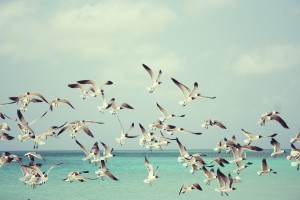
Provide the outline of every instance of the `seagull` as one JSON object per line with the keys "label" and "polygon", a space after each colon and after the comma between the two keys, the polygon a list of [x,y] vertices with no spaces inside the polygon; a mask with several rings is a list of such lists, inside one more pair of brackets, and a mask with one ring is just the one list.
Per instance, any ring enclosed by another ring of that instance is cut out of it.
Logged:
{"label": "seagull", "polygon": [[204,128],[208,129],[208,126],[213,126],[215,125],[221,128],[222,129],[226,129],[226,126],[224,124],[217,120],[213,120],[209,119],[205,121],[201,126]]}
{"label": "seagull", "polygon": [[[154,135],[154,142],[152,146],[154,146],[152,147],[158,149],[162,150],[163,145],[164,146],[168,146],[167,145],[172,142],[168,141],[170,140],[169,138],[165,137],[163,133],[160,130],[160,135]],[[147,149],[147,146],[146,147]]]}
{"label": "seagull", "polygon": [[291,138],[290,142],[293,143],[297,141],[300,143],[300,132],[293,138]]}
{"label": "seagull", "polygon": [[159,118],[159,121],[164,122],[165,120],[177,117],[185,117],[185,115],[179,115],[179,116],[177,115],[168,113],[168,112],[157,103],[156,104],[160,111],[163,116]]}
{"label": "seagull", "polygon": [[183,132],[190,133],[197,135],[201,135],[203,133],[199,132],[195,132],[182,128],[177,127],[175,126],[171,126],[173,127],[168,126],[166,129],[167,132],[171,135],[173,135],[177,133]]}
{"label": "seagull", "polygon": [[153,93],[153,91],[163,82],[159,81],[159,80],[162,74],[162,72],[160,69],[157,77],[156,79],[155,79],[152,69],[150,69],[147,65],[143,64],[142,65],[149,74],[151,78],[152,82],[152,83],[149,87],[145,88],[150,92],[148,93]]}
{"label": "seagull", "polygon": [[99,122],[91,120],[76,120],[74,121],[73,121],[64,125],[60,131],[58,132],[57,136],[64,132],[66,130],[67,130],[72,133],[71,134],[72,140],[76,136],[78,132],[82,130],[83,131],[89,136],[93,138],[94,138],[94,136],[90,130],[87,126],[87,124],[94,123],[99,124],[103,124],[103,122]]}
{"label": "seagull", "polygon": [[192,185],[187,184],[183,184],[179,192],[179,195],[182,194],[189,192],[195,189],[200,190],[198,191],[202,191],[202,189],[200,185],[198,184],[200,183],[195,182],[197,183],[190,184]]}
{"label": "seagull", "polygon": [[297,159],[299,159],[300,157],[300,149],[296,148],[294,144],[292,142],[291,144],[291,150],[290,155],[287,156],[287,160],[291,160],[292,158]]}
{"label": "seagull", "polygon": [[71,108],[75,109],[72,105],[68,100],[63,98],[64,99],[57,98],[53,100],[50,102],[50,108],[49,108],[52,112],[53,110],[53,108],[60,105],[62,103],[68,104]]}
{"label": "seagull", "polygon": [[272,157],[273,155],[275,159],[276,157],[276,156],[280,154],[285,153],[285,151],[280,148],[280,143],[276,140],[273,138],[272,137],[270,144],[271,142],[271,146],[272,145],[274,150],[272,154],[271,155]]}
{"label": "seagull", "polygon": [[108,105],[107,100],[104,94],[105,93],[101,94],[102,101],[102,105],[100,105],[98,106],[98,110],[103,114],[106,109],[108,109]]}
{"label": "seagull", "polygon": [[204,167],[203,165],[202,170],[207,179],[204,180],[205,183],[206,181],[206,185],[210,185],[210,182],[215,179],[217,178],[217,177],[214,172],[214,170],[212,167],[210,171],[207,170],[205,166]]}
{"label": "seagull", "polygon": [[210,161],[210,163],[215,162],[221,166],[222,167],[224,167],[224,163],[227,164],[229,164],[229,162],[225,159],[221,157],[216,157],[218,158],[214,158],[214,159]]}
{"label": "seagull", "polygon": [[113,115],[114,115],[121,110],[125,108],[130,109],[134,109],[133,107],[126,103],[122,103],[120,106],[116,106],[115,102],[115,98],[112,98],[109,103],[107,107],[105,108],[107,109],[111,107],[113,109],[109,112]]}
{"label": "seagull", "polygon": [[43,139],[42,135],[40,135],[30,134],[29,137],[31,139],[34,141],[34,149],[38,149],[39,144],[40,145],[44,145],[45,144],[45,140],[44,142]]}
{"label": "seagull", "polygon": [[100,178],[99,177],[103,180],[104,180],[103,177],[107,177],[106,176],[110,178],[115,181],[119,181],[118,180],[107,168],[104,160],[101,160],[101,165],[97,171],[95,173],[99,176],[96,178]]}
{"label": "seagull", "polygon": [[129,138],[135,138],[139,136],[140,135],[130,136],[129,135],[129,134],[132,130],[134,127],[134,123],[132,123],[129,129],[127,129],[129,130],[125,132],[123,128],[122,124],[118,116],[118,120],[120,124],[121,128],[121,134],[120,138],[116,138],[117,144],[118,142],[121,146],[124,145],[124,144],[128,137]]}
{"label": "seagull", "polygon": [[215,189],[216,192],[221,192],[221,195],[226,194],[228,197],[228,192],[230,192],[236,190],[236,188],[232,187],[233,180],[231,175],[230,174],[229,172],[228,177],[226,177],[218,168],[217,172],[217,176],[219,184],[219,188]]}
{"label": "seagull", "polygon": [[257,146],[250,145],[246,144],[245,144],[241,146],[243,149],[246,149],[250,151],[263,151],[263,149]]}
{"label": "seagull", "polygon": [[[50,167],[47,172],[42,172],[41,169],[42,164],[41,164],[37,163],[39,164],[34,164],[26,166],[24,167],[27,167],[33,170],[40,176],[37,177],[40,177],[39,181],[36,182],[39,184],[45,184],[49,177],[48,177],[51,170],[56,167],[62,164],[62,163],[57,164]],[[34,185],[36,185],[35,183]]]}
{"label": "seagull", "polygon": [[97,180],[95,179],[90,178],[80,175],[84,173],[89,173],[89,171],[72,171],[74,172],[70,172],[67,176],[67,177],[63,179],[63,181],[67,181],[71,183],[75,180],[77,180],[81,182],[85,182],[87,180]]}
{"label": "seagull", "polygon": [[46,131],[41,134],[41,138],[43,139],[47,139],[49,137],[57,137],[56,132],[54,132],[58,129],[62,128],[67,122],[66,122],[60,126],[52,126],[46,130]]}
{"label": "seagull", "polygon": [[[35,133],[34,132],[31,128],[30,126],[37,122],[37,121],[43,117],[47,114],[47,111],[39,117],[35,119],[30,122],[27,122],[20,110],[18,108],[17,113],[19,120],[15,119],[16,120],[12,120],[16,122],[19,128],[23,134],[27,135],[26,137],[25,135],[25,139],[28,139],[30,134],[31,135]],[[23,139],[19,134],[19,138],[22,142],[24,139],[24,138]],[[20,139],[22,138],[22,140]]]}
{"label": "seagull", "polygon": [[46,171],[48,172],[43,172],[43,175],[41,179],[42,179],[41,182],[41,184],[45,184],[49,177],[49,174],[52,169],[64,163],[59,163],[57,164],[52,166]]}
{"label": "seagull", "polygon": [[21,159],[19,160],[17,160],[17,161],[21,168],[21,170],[23,174],[24,175],[20,178],[18,179],[22,182],[26,182],[25,183],[30,180],[30,179],[32,175],[33,174],[34,174],[33,170],[27,167],[26,168],[24,164],[23,164]]}
{"label": "seagull", "polygon": [[87,98],[89,90],[85,90],[83,86],[81,85],[83,84],[79,84],[75,83],[76,84],[69,84],[68,87],[73,88],[79,88],[81,92],[80,98],[81,96],[83,100]]}
{"label": "seagull", "polygon": [[216,152],[220,153],[222,149],[227,149],[226,143],[224,142],[222,141],[224,140],[220,140],[217,144],[215,148],[214,147],[214,151],[218,151]]}
{"label": "seagull", "polygon": [[28,100],[28,102],[24,103],[23,104],[20,109],[21,110],[24,112],[28,110],[28,107],[30,103],[37,103],[44,102],[42,100],[33,98],[33,99]]}
{"label": "seagull", "polygon": [[106,160],[113,157],[116,156],[112,153],[114,149],[112,148],[111,148],[104,143],[100,141],[100,142],[104,148],[103,156],[104,155],[101,159],[102,160],[108,161]]}
{"label": "seagull", "polygon": [[14,138],[14,137],[8,134],[9,133],[1,132],[0,130],[0,140],[13,140]]}
{"label": "seagull", "polygon": [[232,155],[233,155],[234,159],[231,161],[229,162],[232,163],[237,163],[235,164],[242,162],[240,161],[246,160],[246,154],[245,152],[243,157],[243,150],[242,148],[238,143],[237,147],[230,147]]}
{"label": "seagull", "polygon": [[20,96],[14,97],[9,97],[9,99],[16,103],[17,103],[21,102],[23,105],[30,102],[33,98],[33,96],[39,97],[41,100],[49,104],[48,102],[40,92],[36,91],[34,92],[28,92],[18,95]]}
{"label": "seagull", "polygon": [[246,131],[243,129],[241,129],[244,134],[249,138],[243,141],[245,142],[243,143],[247,144],[251,144],[252,142],[257,140],[263,137],[264,136],[259,135],[255,135]]}
{"label": "seagull", "polygon": [[293,158],[297,160],[295,162],[291,162],[291,166],[292,166],[296,167],[297,165],[297,171],[299,171],[300,165],[300,149],[296,148],[292,142],[291,145],[291,151],[289,156],[287,156],[287,160],[291,160]]}
{"label": "seagull", "polygon": [[183,164],[183,166],[188,167],[188,166],[192,166],[191,171],[190,169],[190,173],[194,173],[194,171],[198,171],[200,169],[196,166],[202,166],[213,167],[213,165],[207,166],[206,162],[203,160],[201,156],[207,156],[205,155],[200,153],[196,153],[191,155],[190,156],[190,157],[185,158],[186,162],[186,163]]}
{"label": "seagull", "polygon": [[158,178],[160,177],[157,175],[158,167],[159,167],[158,165],[155,171],[154,171],[152,166],[146,157],[145,158],[145,165],[148,171],[148,176],[145,180],[144,178],[144,182],[150,184],[148,185],[152,186],[152,182]]}
{"label": "seagull", "polygon": [[90,80],[79,80],[81,81],[77,81],[77,83],[82,84],[87,84],[91,85],[88,91],[92,91],[93,93],[92,92],[91,96],[95,97],[101,94],[103,94],[104,90],[101,88],[105,85],[112,85],[113,83],[113,82],[109,80],[107,81],[99,87],[97,85],[96,81]]}
{"label": "seagull", "polygon": [[17,155],[12,154],[9,152],[4,152],[1,154],[0,161],[0,167],[11,163],[11,161],[16,161],[20,159]]}
{"label": "seagull", "polygon": [[86,157],[82,159],[83,161],[88,160],[90,161],[88,162],[91,162],[91,158],[94,158],[94,160],[99,160],[100,158],[100,151],[98,146],[98,142],[95,142],[93,146],[90,151],[86,149],[86,147],[82,145],[79,141],[75,139],[75,141],[80,147],[84,152],[86,156]]}
{"label": "seagull", "polygon": [[36,152],[29,152],[23,155],[26,156],[27,156],[31,162],[32,164],[34,162],[34,158],[37,158],[42,160],[46,162],[44,158],[43,159],[42,155]]}
{"label": "seagull", "polygon": [[277,172],[273,171],[273,169],[268,168],[268,166],[265,158],[264,157],[262,161],[261,168],[262,170],[257,172],[258,175],[260,176],[265,173],[270,173],[271,172],[275,174],[277,174]]}
{"label": "seagull", "polygon": [[178,145],[179,149],[180,155],[177,160],[179,161],[177,162],[181,162],[184,161],[188,158],[189,159],[191,159],[191,157],[187,150],[186,151],[186,147],[183,146],[181,142],[180,142],[178,138],[175,139]]}
{"label": "seagull", "polygon": [[171,78],[174,83],[179,87],[183,94],[185,99],[179,102],[180,105],[182,106],[186,106],[187,104],[188,103],[195,99],[199,97],[213,99],[217,98],[216,97],[212,97],[204,96],[199,93],[197,93],[198,87],[198,83],[196,82],[195,81],[194,86],[193,90],[192,90],[186,86],[175,79],[173,78]]}
{"label": "seagull", "polygon": [[9,124],[3,123],[1,124],[0,125],[0,130],[6,131],[10,131],[11,130],[9,126],[7,125]]}
{"label": "seagull", "polygon": [[248,162],[243,165],[240,164],[240,162],[237,162],[236,164],[238,168],[233,171],[234,172],[238,174],[240,174],[241,171],[253,164],[252,162]]}
{"label": "seagull", "polygon": [[145,146],[145,144],[152,141],[153,139],[154,141],[154,135],[153,137],[154,133],[152,132],[148,133],[145,129],[141,124],[139,124],[140,130],[141,128],[142,134],[140,136],[139,141],[139,145],[144,146]]}
{"label": "seagull", "polygon": [[272,120],[274,120],[280,123],[281,125],[282,126],[287,129],[289,129],[289,128],[286,123],[279,115],[280,113],[276,111],[272,111],[267,113],[266,113],[262,115],[259,122],[258,123],[262,124],[260,125],[265,125],[266,122]]}

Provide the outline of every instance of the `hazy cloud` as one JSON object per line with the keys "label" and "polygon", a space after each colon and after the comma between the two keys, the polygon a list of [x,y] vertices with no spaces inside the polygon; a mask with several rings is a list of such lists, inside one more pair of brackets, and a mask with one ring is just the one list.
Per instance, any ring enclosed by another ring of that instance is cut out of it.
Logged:
{"label": "hazy cloud", "polygon": [[[48,8],[39,1],[32,1],[28,4],[21,1],[15,2],[6,2],[0,9],[0,24],[1,30],[0,55],[13,59],[21,60],[44,59],[59,58],[62,54],[66,57],[76,57],[77,60],[84,59],[108,60],[117,56],[121,57],[126,56],[131,49],[152,38],[164,32],[176,17],[172,10],[162,4],[158,6],[157,3],[144,1],[140,2],[124,1],[102,1],[95,4],[86,3],[80,6],[74,6],[67,4]],[[54,9],[51,13],[47,9]]]}
{"label": "hazy cloud", "polygon": [[261,49],[257,49],[245,54],[239,55],[235,61],[232,65],[233,70],[240,74],[259,74],[268,73],[281,70],[285,70],[300,66],[300,47],[295,45],[273,45]]}
{"label": "hazy cloud", "polygon": [[231,6],[235,4],[235,0],[189,0],[185,2],[185,10],[188,14],[195,15],[200,15],[205,14],[209,12],[229,6]]}

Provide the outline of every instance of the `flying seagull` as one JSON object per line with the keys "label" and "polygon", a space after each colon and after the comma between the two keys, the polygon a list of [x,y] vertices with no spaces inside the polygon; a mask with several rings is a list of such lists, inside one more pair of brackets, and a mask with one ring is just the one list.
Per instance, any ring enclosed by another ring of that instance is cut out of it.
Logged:
{"label": "flying seagull", "polygon": [[151,68],[150,69],[147,65],[143,64],[142,65],[144,68],[149,74],[151,78],[152,83],[151,84],[148,88],[147,86],[147,91],[148,89],[149,93],[153,93],[153,91],[163,82],[159,81],[159,80],[162,74],[162,72],[160,69],[158,74],[157,77],[154,77],[154,74]]}
{"label": "flying seagull", "polygon": [[159,166],[158,165],[154,172],[153,167],[150,163],[146,157],[145,158],[145,165],[148,171],[148,176],[145,180],[144,178],[144,182],[150,184],[148,185],[152,186],[152,182],[158,178],[160,177],[157,175],[157,171]]}
{"label": "flying seagull", "polygon": [[195,81],[194,86],[193,90],[192,90],[186,86],[175,79],[173,78],[171,78],[174,83],[179,87],[182,92],[184,96],[184,100],[183,100],[178,103],[182,106],[185,106],[190,102],[198,98],[199,97],[213,99],[217,98],[216,97],[212,97],[204,96],[199,93],[197,93],[198,91],[198,83],[196,82]]}
{"label": "flying seagull", "polygon": [[259,171],[256,173],[260,176],[265,173],[271,173],[271,172],[275,174],[277,174],[277,172],[272,169],[268,168],[268,166],[265,158],[262,159],[261,167],[261,171]]}
{"label": "flying seagull", "polygon": [[198,191],[202,191],[202,189],[200,185],[198,184],[200,183],[195,182],[197,183],[189,184],[191,185],[187,184],[183,184],[179,192],[179,195],[182,194],[189,192],[195,189],[200,190]]}
{"label": "flying seagull", "polygon": [[269,121],[274,120],[281,124],[284,128],[289,129],[288,125],[286,123],[279,115],[280,113],[277,111],[272,111],[267,113],[266,113],[262,115],[259,122],[258,123],[262,124],[260,125],[265,125],[265,123]]}

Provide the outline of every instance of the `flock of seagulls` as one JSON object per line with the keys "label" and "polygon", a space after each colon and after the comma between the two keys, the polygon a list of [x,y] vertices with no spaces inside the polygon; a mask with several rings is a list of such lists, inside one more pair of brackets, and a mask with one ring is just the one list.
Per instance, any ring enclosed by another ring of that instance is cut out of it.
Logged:
{"label": "flock of seagulls", "polygon": [[[139,145],[151,151],[154,149],[162,149],[175,140],[178,146],[179,154],[177,161],[187,168],[191,174],[202,172],[206,178],[202,181],[207,185],[210,185],[212,181],[218,181],[219,187],[214,190],[222,195],[227,195],[236,190],[235,184],[241,182],[240,174],[254,163],[247,161],[246,152],[251,151],[258,152],[264,150],[260,147],[253,145],[256,141],[265,138],[271,138],[270,144],[272,145],[274,150],[270,156],[275,158],[286,152],[280,148],[280,143],[274,138],[278,135],[264,136],[251,133],[243,129],[240,130],[245,136],[243,143],[239,143],[233,134],[232,139],[225,138],[219,141],[214,149],[218,153],[224,151],[232,155],[232,160],[226,159],[222,157],[216,157],[209,161],[204,159],[206,155],[199,153],[190,154],[185,146],[179,141],[180,133],[193,134],[198,136],[202,135],[202,132],[188,130],[184,128],[166,123],[175,118],[182,118],[186,116],[185,114],[174,114],[169,112],[157,102],[156,104],[161,116],[148,125],[149,129],[145,126],[139,123],[140,134],[136,135],[130,135],[136,124],[132,122],[128,129],[124,129],[123,125],[118,115],[124,109],[133,110],[134,108],[127,103],[117,104],[116,99],[112,98],[108,102],[105,93],[104,88],[114,83],[109,80],[99,85],[96,81],[90,80],[80,80],[75,83],[67,84],[70,89],[78,88],[80,91],[80,96],[84,101],[90,94],[93,98],[99,96],[102,100],[102,105],[97,108],[100,113],[108,112],[116,117],[120,126],[120,137],[114,139],[122,147],[128,139],[136,139]],[[102,125],[104,122],[89,120],[76,120],[69,122],[65,122],[57,126],[52,126],[40,134],[36,134],[32,127],[32,125],[48,114],[48,110],[35,119],[29,122],[24,117],[23,112],[29,112],[29,107],[31,103],[45,103],[49,105],[50,112],[54,111],[54,108],[64,104],[72,109],[76,109],[67,98],[57,98],[48,102],[41,92],[28,92],[8,98],[12,101],[0,105],[7,106],[10,104],[22,105],[17,110],[17,119],[0,112],[0,118],[14,124],[15,122],[21,133],[18,138],[21,142],[32,141],[34,144],[33,149],[38,149],[40,145],[45,145],[47,139],[59,137],[63,133],[68,132],[71,138],[83,152],[82,162],[88,162],[98,167],[95,171],[96,177],[92,178],[85,176],[90,171],[75,171],[69,172],[63,180],[71,183],[75,180],[82,182],[99,179],[103,179],[107,177],[114,181],[119,181],[108,168],[108,160],[116,157],[112,148],[102,141],[96,141],[93,145],[89,146],[76,138],[81,132],[89,137],[94,138],[95,136],[89,128],[92,125]],[[45,162],[43,156],[35,151],[32,151],[25,154],[28,159],[28,163],[25,163],[21,156],[13,154],[9,152],[3,152],[0,158],[0,167],[11,164],[13,162],[18,163],[23,173],[19,180],[34,188],[47,182],[50,172],[64,163],[58,163],[52,166],[46,171],[42,170],[42,165],[38,160]],[[183,93],[184,99],[178,102],[183,107],[200,98],[214,99],[217,97],[201,95],[198,91],[198,83],[194,82],[193,89],[191,89],[172,77],[172,81]],[[299,171],[300,163],[300,150],[295,145],[296,142],[300,143],[300,132],[295,137],[290,139],[291,145],[291,154],[287,156],[287,160],[293,160],[290,165],[296,167]],[[149,160],[145,156],[144,161],[147,172],[147,177],[142,181],[152,186],[154,182],[159,179],[158,170],[159,166],[153,167]],[[151,85],[145,88],[151,93],[157,90],[161,84],[162,70],[155,76],[151,68],[144,64],[142,66],[150,76],[151,80]],[[277,111],[272,111],[262,115],[258,123],[263,125],[272,120],[277,122],[284,128],[288,129],[288,126]],[[8,141],[16,139],[10,132],[11,129],[7,123],[2,123],[0,126],[0,140]],[[203,191],[199,181],[191,184],[183,183],[179,190],[179,195],[195,190],[198,191]],[[202,128],[207,129],[211,126],[216,126],[223,130],[227,128],[223,123],[218,120],[208,119],[201,124]],[[268,166],[266,157],[261,160],[261,170],[257,171],[258,176],[268,173],[277,174],[278,173]],[[220,170],[226,168],[227,165],[236,165],[236,169],[232,171],[238,175],[233,177],[231,173],[225,174]],[[154,132],[159,129],[159,133]],[[99,142],[102,147],[99,147]]]}

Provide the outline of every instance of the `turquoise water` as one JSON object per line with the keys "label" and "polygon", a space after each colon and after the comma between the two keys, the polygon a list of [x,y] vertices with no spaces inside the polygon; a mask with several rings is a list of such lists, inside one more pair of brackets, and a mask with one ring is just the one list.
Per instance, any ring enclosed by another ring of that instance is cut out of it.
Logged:
{"label": "turquoise water", "polygon": [[[103,181],[100,179],[83,182],[74,181],[73,183],[62,181],[69,172],[87,170],[91,171],[85,176],[92,178],[96,177],[95,172],[99,167],[81,160],[84,156],[82,151],[39,151],[46,161],[38,161],[43,164],[42,168],[45,172],[54,164],[65,163],[55,168],[50,172],[49,179],[44,185],[39,185],[34,189],[18,180],[22,175],[19,165],[14,162],[11,164],[0,167],[1,188],[0,189],[1,194],[0,199],[11,199],[15,200],[24,199],[40,200],[53,199],[119,199],[133,200],[137,199],[150,200],[203,199],[218,199],[225,198],[246,200],[255,198],[256,200],[275,199],[281,199],[298,200],[300,193],[300,171],[297,171],[295,167],[291,167],[290,162],[285,159],[288,153],[275,159],[271,158],[269,149],[262,152],[251,152],[247,153],[247,160],[254,163],[239,174],[243,182],[234,184],[237,190],[230,193],[228,197],[223,197],[218,193],[213,190],[218,187],[218,183],[215,179],[210,186],[206,185],[203,181],[205,177],[202,171],[198,171],[193,174],[189,174],[189,168],[182,167],[182,164],[177,162],[177,158],[179,154],[178,150],[167,150],[163,151],[115,151],[116,157],[107,161],[107,166],[110,170],[120,181],[114,181],[108,178]],[[142,181],[147,177],[148,173],[144,164],[144,156],[146,156],[154,168],[159,165],[158,174],[160,178],[155,181],[151,187]],[[193,183],[198,181],[204,191],[193,191],[179,196],[178,193],[183,183]],[[259,176],[255,173],[260,170],[261,161],[263,157],[267,158],[268,166],[278,172],[278,174],[267,174]],[[231,160],[232,155],[224,153],[218,154],[209,150],[190,151],[190,153],[199,152],[207,154],[204,159],[207,163],[213,158],[221,156]],[[237,175],[232,171],[236,168],[234,164],[230,164],[223,167],[219,167],[223,173],[227,175],[230,172],[233,176]],[[19,155],[23,155],[28,152],[11,152]],[[27,158],[23,157],[23,162],[27,163]],[[218,167],[215,164],[215,171]]]}

